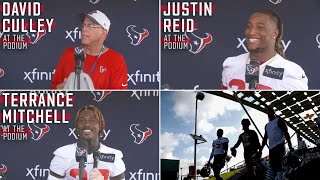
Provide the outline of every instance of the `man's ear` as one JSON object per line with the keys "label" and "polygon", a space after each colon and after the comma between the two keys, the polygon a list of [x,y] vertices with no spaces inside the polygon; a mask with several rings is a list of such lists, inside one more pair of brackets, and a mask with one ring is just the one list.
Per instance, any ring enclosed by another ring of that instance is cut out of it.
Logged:
{"label": "man's ear", "polygon": [[273,34],[274,39],[276,39],[278,37],[279,33],[279,29],[278,28],[276,29],[275,30]]}
{"label": "man's ear", "polygon": [[108,34],[108,30],[104,30],[103,34],[104,38],[105,41]]}

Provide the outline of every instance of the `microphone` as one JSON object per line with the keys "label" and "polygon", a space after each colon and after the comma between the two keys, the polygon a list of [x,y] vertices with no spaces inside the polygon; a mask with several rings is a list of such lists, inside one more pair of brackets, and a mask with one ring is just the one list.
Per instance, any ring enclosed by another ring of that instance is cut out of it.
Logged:
{"label": "microphone", "polygon": [[82,138],[80,139],[79,140],[77,144],[76,152],[75,157],[76,155],[76,161],[79,162],[79,180],[83,180],[84,171],[85,165],[86,160],[87,162],[87,154],[88,144],[87,140],[86,140]]}
{"label": "microphone", "polygon": [[99,151],[94,151],[93,154],[94,164],[93,168],[97,168],[98,166],[99,159],[101,154],[100,153]]}
{"label": "microphone", "polygon": [[77,88],[79,91],[80,87],[80,76],[83,65],[82,65],[85,60],[85,52],[84,48],[76,47],[74,50],[74,55],[76,63],[75,69],[76,79]]}
{"label": "microphone", "polygon": [[257,89],[257,83],[259,83],[259,69],[260,65],[259,61],[255,60],[251,60],[250,63],[251,64],[246,64],[245,80],[247,84],[248,82],[249,84],[249,89]]}
{"label": "microphone", "polygon": [[77,46],[74,50],[74,55],[76,63],[76,70],[82,70],[82,64],[85,60],[85,52],[84,48],[78,47]]}
{"label": "microphone", "polygon": [[6,180],[6,179],[5,175],[1,172],[0,173],[0,180]]}

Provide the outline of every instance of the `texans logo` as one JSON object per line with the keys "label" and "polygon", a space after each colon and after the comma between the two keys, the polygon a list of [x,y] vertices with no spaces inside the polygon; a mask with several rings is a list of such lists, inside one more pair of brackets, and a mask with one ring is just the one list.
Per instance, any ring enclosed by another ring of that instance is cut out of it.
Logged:
{"label": "texans logo", "polygon": [[131,40],[131,44],[135,46],[139,45],[147,36],[148,38],[149,33],[148,30],[144,29],[143,28],[143,32],[139,32],[133,29],[137,26],[133,25],[129,25],[126,29],[128,36]]}
{"label": "texans logo", "polygon": [[35,32],[31,33],[27,32],[26,35],[27,36],[29,37],[31,45],[32,44],[36,44],[45,34],[46,36],[46,31],[47,33],[46,29],[44,29],[43,28],[44,32]]}
{"label": "texans logo", "polygon": [[259,67],[257,67],[253,68],[252,65],[248,64],[247,67],[247,71],[249,74],[253,74],[258,71],[259,71]]}
{"label": "texans logo", "polygon": [[82,148],[76,148],[76,152],[77,156],[82,156],[87,154],[87,150]]}
{"label": "texans logo", "polygon": [[28,124],[28,126],[30,129],[32,135],[32,139],[36,141],[40,140],[48,131],[49,133],[50,128],[47,124],[43,124],[46,126],[43,128],[41,128],[37,126],[34,123],[30,124],[32,123]]}
{"label": "texans logo", "polygon": [[193,32],[189,33],[186,32],[185,34],[188,39],[189,37],[190,43],[190,47],[189,51],[193,53],[194,54],[196,54],[202,51],[202,50],[207,44],[211,43],[213,38],[212,39],[212,35],[211,35],[207,33],[206,32],[206,37],[204,38],[202,38],[194,34]]}
{"label": "texans logo", "polygon": [[91,91],[94,96],[94,100],[97,102],[101,102],[107,95],[111,93],[110,91]]}
{"label": "texans logo", "polygon": [[3,69],[0,68],[0,78],[4,76],[5,73]]}
{"label": "texans logo", "polygon": [[282,0],[270,0],[268,1],[274,4],[278,4],[282,2]]}
{"label": "texans logo", "polygon": [[147,127],[147,131],[142,131],[137,128],[138,125],[139,127],[139,124],[132,124],[130,127],[131,134],[134,138],[134,142],[137,144],[142,144],[146,139],[148,137],[152,135],[152,131],[151,129]]}
{"label": "texans logo", "polygon": [[0,165],[3,167],[0,167],[0,173],[5,173],[7,171],[7,167],[3,164]]}
{"label": "texans logo", "polygon": [[100,73],[102,73],[108,70],[106,69],[108,68],[106,68],[102,66],[100,66]]}
{"label": "texans logo", "polygon": [[77,47],[74,49],[74,53],[77,55],[82,54],[80,53],[85,53],[85,49],[82,47]]}
{"label": "texans logo", "polygon": [[100,2],[100,0],[90,0],[89,2],[93,4],[96,4]]}

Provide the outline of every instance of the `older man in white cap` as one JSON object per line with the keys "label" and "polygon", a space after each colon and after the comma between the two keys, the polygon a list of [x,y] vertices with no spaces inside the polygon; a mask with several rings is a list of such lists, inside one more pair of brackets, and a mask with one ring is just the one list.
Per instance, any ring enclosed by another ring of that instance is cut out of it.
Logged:
{"label": "older man in white cap", "polygon": [[[104,42],[109,32],[111,23],[109,19],[105,14],[98,10],[96,10],[87,14],[83,14],[83,18],[81,28],[81,40],[82,48],[78,48],[72,47],[65,50],[60,59],[56,68],[56,70],[52,80],[51,89],[72,89],[71,81],[76,76],[70,77],[73,73],[77,64],[75,59],[76,49],[84,50],[85,54],[85,61],[81,64],[81,68],[85,76],[81,80],[81,84],[86,83],[89,89],[128,89],[127,78],[127,69],[125,61],[122,55],[115,51],[109,48],[104,46]],[[89,82],[82,82],[87,78]],[[82,87],[81,89],[86,89]]]}

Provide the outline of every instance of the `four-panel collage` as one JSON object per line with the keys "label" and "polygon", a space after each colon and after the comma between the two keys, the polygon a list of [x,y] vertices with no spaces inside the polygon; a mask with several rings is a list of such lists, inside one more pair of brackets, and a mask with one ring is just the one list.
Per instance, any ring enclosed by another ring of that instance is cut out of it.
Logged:
{"label": "four-panel collage", "polygon": [[317,67],[320,56],[320,0],[303,1],[295,0],[158,0],[67,0],[63,1],[41,0],[0,0],[0,180],[241,180],[319,180],[317,170],[320,165],[320,73]]}

